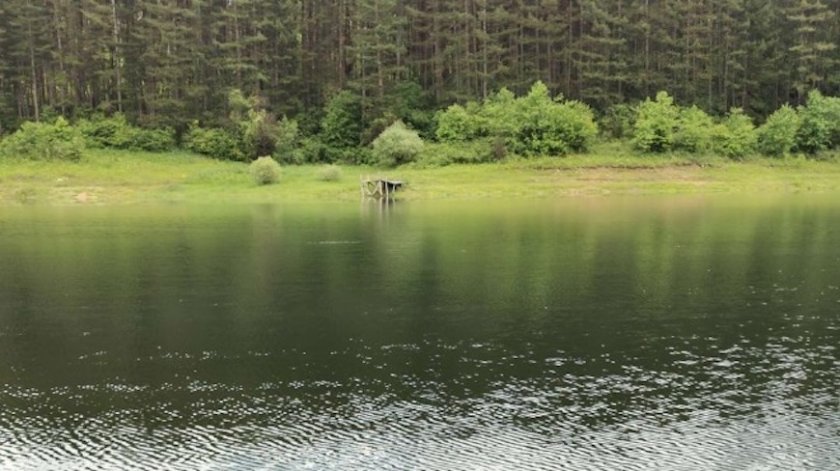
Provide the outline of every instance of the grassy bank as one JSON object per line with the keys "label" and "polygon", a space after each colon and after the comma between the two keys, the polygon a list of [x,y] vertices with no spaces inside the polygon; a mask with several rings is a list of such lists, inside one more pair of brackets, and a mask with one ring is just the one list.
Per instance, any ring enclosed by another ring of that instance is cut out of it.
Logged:
{"label": "grassy bank", "polygon": [[605,147],[592,154],[553,158],[508,161],[482,165],[456,165],[439,168],[404,167],[386,170],[362,167],[343,166],[337,181],[322,181],[320,166],[284,166],[281,183],[260,188],[251,181],[245,164],[219,161],[185,153],[156,154],[119,151],[88,151],[80,163],[0,161],[0,204],[126,204],[150,202],[265,202],[289,200],[354,200],[359,198],[359,175],[381,175],[404,180],[409,184],[400,197],[406,200],[529,197],[557,197],[617,194],[737,193],[752,192],[821,192],[840,191],[840,163],[808,160],[802,158],[749,160],[744,162],[733,162],[722,159],[706,159],[701,162],[680,156],[640,156]]}

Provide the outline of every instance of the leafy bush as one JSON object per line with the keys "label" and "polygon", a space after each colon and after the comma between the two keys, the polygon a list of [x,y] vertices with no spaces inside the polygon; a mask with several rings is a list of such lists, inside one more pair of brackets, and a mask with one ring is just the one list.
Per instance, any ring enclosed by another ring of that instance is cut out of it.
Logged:
{"label": "leafy bush", "polygon": [[[522,124],[523,115],[529,111],[528,106],[524,106],[523,99],[517,99],[514,93],[506,88],[502,88],[496,94],[490,95],[476,111],[479,118],[476,122],[480,134],[509,140],[516,135]],[[545,97],[550,101],[547,88],[543,86]],[[536,111],[536,107],[529,110]]]}
{"label": "leafy bush", "polygon": [[638,112],[635,106],[626,104],[618,104],[609,107],[599,121],[599,128],[609,137],[616,139],[622,139],[631,137],[635,123],[636,116]]}
{"label": "leafy bush", "polygon": [[759,151],[766,155],[777,156],[783,156],[787,155],[795,148],[801,120],[796,110],[786,104],[770,115],[763,125],[758,128],[757,133],[757,146]]}
{"label": "leafy bush", "polygon": [[131,137],[130,143],[128,148],[134,150],[141,150],[151,152],[161,152],[171,150],[175,147],[176,143],[173,131],[168,129],[153,129],[133,128],[133,133]]}
{"label": "leafy bush", "polygon": [[508,147],[515,152],[525,155],[557,155],[572,151],[586,151],[597,134],[597,128],[592,111],[585,104],[578,102],[564,102],[561,97],[552,100],[548,88],[541,82],[535,82],[527,96],[517,98],[509,90],[503,89],[480,104],[470,103],[465,108],[455,104],[438,115],[437,139],[442,142],[469,141],[485,137],[500,139],[505,145],[496,154],[504,154]]}
{"label": "leafy bush", "polygon": [[715,130],[715,124],[712,118],[702,110],[695,106],[688,108],[684,108],[679,111],[678,125],[673,137],[673,148],[687,151],[693,153],[702,153],[706,152],[711,148]]}
{"label": "leafy bush", "polygon": [[822,150],[835,148],[840,146],[840,98],[834,97],[824,97],[819,91],[812,91],[808,96],[807,105],[799,108],[799,114],[801,118],[801,122],[797,136],[797,148],[802,151],[813,154]]}
{"label": "leafy bush", "polygon": [[474,164],[494,161],[504,157],[504,142],[497,139],[490,139],[485,138],[466,142],[426,143],[417,161],[419,165],[436,167],[454,164]]}
{"label": "leafy bush", "polygon": [[362,121],[361,104],[357,96],[347,91],[342,91],[334,96],[327,104],[324,117],[321,123],[323,142],[331,146],[342,149],[355,147],[360,144],[360,139],[364,125]]}
{"label": "leafy bush", "polygon": [[258,156],[273,155],[276,149],[278,130],[274,118],[264,110],[252,110],[247,110],[246,119],[239,122],[242,137],[243,151],[248,159],[252,159]]}
{"label": "leafy bush", "polygon": [[401,121],[397,121],[380,134],[373,142],[373,158],[378,165],[385,166],[395,166],[415,160],[422,150],[424,143],[417,132],[406,127]]}
{"label": "leafy bush", "polygon": [[440,112],[436,115],[437,127],[435,134],[436,138],[442,142],[454,142],[471,140],[481,136],[483,132],[482,120],[477,114],[478,104],[472,103],[468,104],[469,110],[461,105],[455,104],[450,106],[444,111]]}
{"label": "leafy bush", "polygon": [[279,182],[281,169],[279,164],[270,157],[265,156],[257,159],[250,164],[249,171],[254,181],[258,185],[265,185]]}
{"label": "leafy bush", "polygon": [[77,125],[84,137],[88,146],[98,148],[111,148],[157,152],[170,150],[176,146],[174,132],[169,129],[146,129],[134,126],[128,123],[124,115],[117,114],[108,118],[100,116],[90,120],[80,120]]}
{"label": "leafy bush", "polygon": [[636,148],[645,152],[664,152],[673,148],[674,136],[678,126],[679,110],[674,104],[673,98],[669,96],[666,92],[662,91],[656,94],[655,100],[647,99],[639,105],[633,136],[633,143]]}
{"label": "leafy bush", "polygon": [[720,125],[716,127],[717,134],[714,149],[727,157],[734,159],[740,159],[752,153],[756,149],[757,135],[753,123],[750,117],[744,114],[742,109],[738,108],[732,108],[727,116]]}
{"label": "leafy bush", "polygon": [[233,134],[223,129],[201,128],[194,124],[188,131],[184,138],[184,144],[187,149],[196,153],[209,156],[220,159],[227,160],[243,161],[247,158],[241,149],[241,144],[238,138]]}
{"label": "leafy bush", "polygon": [[299,155],[298,148],[300,147],[298,123],[294,120],[290,120],[284,116],[282,120],[276,125],[276,137],[274,155],[275,159],[279,162],[293,163],[297,163]]}
{"label": "leafy bush", "polygon": [[342,175],[341,169],[339,166],[330,164],[331,165],[326,165],[320,168],[317,176],[319,180],[327,182],[332,182],[340,180]]}
{"label": "leafy bush", "polygon": [[[401,120],[409,127],[416,130],[423,138],[434,138],[434,122],[435,114],[433,110],[434,100],[431,94],[422,87],[419,83],[411,81],[404,81],[396,84],[388,90],[385,101],[388,105],[384,114],[391,117],[386,124],[386,126],[397,120]],[[373,133],[367,142],[371,142],[384,128],[383,126],[378,132]]]}
{"label": "leafy bush", "polygon": [[0,141],[0,155],[11,158],[20,158],[30,160],[57,160],[76,161],[80,160],[85,147],[84,139],[79,130],[73,127],[63,118],[59,117],[53,124],[29,122],[24,123],[19,130],[10,136]]}

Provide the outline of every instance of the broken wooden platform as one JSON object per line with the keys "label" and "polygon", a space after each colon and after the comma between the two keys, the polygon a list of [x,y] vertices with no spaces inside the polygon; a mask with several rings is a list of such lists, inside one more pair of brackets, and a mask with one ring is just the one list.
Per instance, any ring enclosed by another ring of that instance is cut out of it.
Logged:
{"label": "broken wooden platform", "polygon": [[397,180],[392,180],[384,178],[371,178],[360,178],[360,183],[362,196],[365,197],[383,199],[389,199],[394,197],[394,194],[404,186],[404,182]]}

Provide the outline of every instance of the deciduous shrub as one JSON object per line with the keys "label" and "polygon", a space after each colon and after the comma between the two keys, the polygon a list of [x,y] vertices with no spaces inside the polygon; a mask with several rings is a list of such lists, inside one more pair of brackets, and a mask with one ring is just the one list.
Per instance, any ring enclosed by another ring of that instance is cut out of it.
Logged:
{"label": "deciduous shrub", "polygon": [[627,104],[618,104],[609,107],[599,121],[599,129],[607,136],[616,139],[624,139],[632,136],[636,118],[638,111],[635,106]]}
{"label": "deciduous shrub", "polygon": [[279,164],[275,160],[268,156],[264,156],[257,159],[250,164],[249,171],[254,181],[258,185],[263,185],[272,184],[278,182],[280,178],[281,169]]}
{"label": "deciduous shrub", "polygon": [[300,154],[297,150],[300,148],[299,129],[298,123],[294,120],[290,120],[284,116],[282,120],[277,123],[276,132],[276,141],[274,153],[275,160],[284,163],[300,163]]}
{"label": "deciduous shrub", "polygon": [[415,160],[423,149],[423,142],[416,131],[407,128],[401,121],[397,121],[380,134],[372,143],[373,151],[373,157],[376,164],[383,166],[394,166],[404,164]]}
{"label": "deciduous shrub", "polygon": [[484,131],[482,123],[482,118],[478,116],[478,105],[475,103],[470,103],[467,108],[457,104],[452,105],[445,110],[436,115],[437,127],[435,133],[436,138],[442,142],[455,142],[471,140],[481,136]]}
{"label": "deciduous shrub", "polygon": [[801,122],[800,117],[795,109],[787,105],[784,105],[767,118],[764,124],[757,129],[757,147],[760,152],[766,155],[775,156],[783,156],[787,155],[793,151],[797,142],[797,136]]}
{"label": "deciduous shrub", "polygon": [[59,117],[53,124],[29,122],[24,123],[18,131],[0,141],[0,155],[9,158],[19,158],[29,160],[54,160],[79,161],[85,148],[84,139],[78,129],[73,127],[63,118]]}
{"label": "deciduous shrub", "polygon": [[474,164],[494,161],[504,157],[504,142],[497,139],[484,138],[465,142],[426,143],[418,159],[419,166],[436,167],[445,166],[453,164]]}
{"label": "deciduous shrub", "polygon": [[240,146],[241,146],[240,140],[232,133],[223,129],[201,128],[194,124],[188,131],[184,137],[183,141],[186,148],[196,153],[209,156],[220,159],[227,160],[244,161],[246,157]]}
{"label": "deciduous shrub", "polygon": [[361,104],[359,98],[349,91],[342,91],[331,98],[325,109],[326,113],[321,123],[321,132],[323,143],[341,149],[359,146],[362,131],[365,127],[362,121]]}
{"label": "deciduous shrub", "polygon": [[146,129],[131,125],[122,114],[117,114],[111,117],[104,117],[100,116],[89,120],[80,120],[77,125],[83,135],[88,146],[96,148],[110,148],[159,152],[173,149],[176,143],[174,133],[171,129]]}
{"label": "deciduous shrub", "polygon": [[754,125],[750,117],[744,114],[743,110],[739,108],[732,108],[727,116],[720,125],[716,127],[717,132],[714,140],[715,144],[714,149],[718,152],[732,159],[740,159],[754,152],[756,147],[757,137]]}
{"label": "deciduous shrub", "polygon": [[503,89],[480,104],[468,103],[466,108],[455,104],[438,115],[437,139],[442,142],[461,142],[484,138],[501,139],[511,151],[524,155],[559,155],[571,151],[586,151],[598,133],[591,109],[583,103],[563,101],[562,97],[552,99],[548,89],[542,82],[536,82],[526,96],[517,98],[510,91]]}
{"label": "deciduous shrub", "polygon": [[674,141],[674,135],[678,126],[679,110],[674,104],[673,98],[669,96],[667,92],[661,91],[656,96],[654,100],[647,99],[639,105],[633,136],[633,145],[638,149],[645,152],[665,152],[672,148]]}
{"label": "deciduous shrub", "polygon": [[679,116],[676,130],[673,137],[673,148],[682,150],[693,153],[703,153],[709,151],[711,147],[715,131],[715,124],[713,119],[702,110],[695,106],[688,108],[684,108],[679,111]]}
{"label": "deciduous shrub", "polygon": [[[586,151],[591,143],[597,135],[597,128],[592,111],[586,104],[574,101],[563,101],[562,97],[551,98],[548,88],[541,82],[536,82],[526,96],[516,100],[514,108],[507,119],[512,119],[515,134],[507,141],[514,153],[530,156],[547,155],[561,155],[571,151],[580,152]],[[507,129],[511,126],[506,126],[501,129]]]}
{"label": "deciduous shrub", "polygon": [[240,122],[242,141],[242,150],[248,160],[256,158],[258,156],[273,155],[276,149],[278,129],[274,118],[264,110],[248,110],[246,114],[246,118]]}
{"label": "deciduous shrub", "polygon": [[840,98],[834,97],[826,97],[817,91],[812,91],[808,97],[806,106],[799,109],[801,121],[797,136],[797,147],[800,151],[813,154],[822,150],[835,148],[840,146]]}

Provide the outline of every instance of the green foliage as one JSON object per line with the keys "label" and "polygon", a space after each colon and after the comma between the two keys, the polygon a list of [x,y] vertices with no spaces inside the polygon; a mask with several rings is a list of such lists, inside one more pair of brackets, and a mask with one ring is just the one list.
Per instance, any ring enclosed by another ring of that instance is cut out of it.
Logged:
{"label": "green foliage", "polygon": [[834,97],[826,97],[817,91],[813,91],[809,94],[806,106],[799,109],[799,114],[801,118],[801,122],[797,136],[797,148],[804,152],[814,154],[822,150],[837,148],[840,144],[840,98]]}
{"label": "green foliage", "polygon": [[484,129],[483,135],[489,135],[502,138],[508,140],[517,134],[522,124],[521,120],[528,111],[534,111],[535,109],[528,110],[521,99],[517,100],[516,95],[506,88],[502,88],[496,94],[490,95],[476,112],[480,116],[480,120],[477,124]]}
{"label": "green foliage", "polygon": [[757,147],[760,152],[766,155],[775,156],[785,156],[791,153],[794,149],[797,143],[797,137],[801,123],[800,117],[796,110],[786,104],[770,115],[763,125],[758,128],[757,133]]}
{"label": "green foliage", "polygon": [[599,121],[599,129],[607,136],[616,139],[623,139],[631,137],[634,129],[636,117],[638,113],[636,106],[627,104],[619,104],[608,107]]}
{"label": "green foliage", "polygon": [[274,155],[275,159],[279,162],[288,163],[296,163],[297,159],[297,151],[300,145],[298,123],[294,120],[290,120],[284,116],[282,120],[276,124],[276,135]]}
{"label": "green foliage", "polygon": [[414,161],[423,149],[424,143],[417,132],[406,127],[401,121],[397,121],[380,134],[372,143],[374,160],[378,165],[390,167],[399,165]]}
{"label": "green foliage", "polygon": [[754,152],[756,148],[757,140],[757,135],[754,124],[749,116],[745,115],[742,109],[738,108],[732,108],[726,118],[716,128],[715,144],[714,149],[725,156],[734,159],[740,159]]}
{"label": "green foliage", "polygon": [[362,121],[361,104],[359,98],[349,91],[342,91],[331,98],[325,109],[325,115],[321,123],[321,129],[322,139],[324,143],[336,148],[343,149],[359,146],[362,132],[364,125]]}
{"label": "green foliage", "polygon": [[273,155],[276,149],[278,129],[274,118],[264,110],[257,110],[251,109],[246,112],[246,118],[238,123],[241,130],[242,150],[248,159],[252,159],[262,155]]}
{"label": "green foliage", "polygon": [[29,160],[42,160],[51,161],[55,160],[72,161],[79,161],[85,148],[84,139],[79,130],[73,127],[63,118],[59,117],[53,124],[29,122],[25,122],[18,131],[0,142],[0,155],[9,158],[17,158]]}
{"label": "green foliage", "polygon": [[418,131],[422,137],[434,138],[434,129],[435,121],[434,104],[431,96],[416,82],[409,81],[396,84],[389,92],[387,97],[389,113],[396,118],[389,120],[388,125],[397,119],[402,120],[408,126]]}
{"label": "green foliage", "polygon": [[87,145],[92,148],[110,148],[156,152],[171,150],[176,146],[174,132],[170,129],[146,129],[130,125],[123,114],[116,114],[111,117],[98,116],[91,119],[80,120],[77,125],[85,139]]}
{"label": "green foliage", "polygon": [[665,152],[672,148],[674,141],[674,136],[679,123],[679,109],[674,104],[673,98],[669,96],[667,92],[659,91],[654,100],[647,99],[639,105],[633,136],[633,145],[639,150],[646,152]]}
{"label": "green foliage", "polygon": [[249,166],[249,172],[254,181],[258,185],[267,185],[279,182],[281,170],[280,165],[273,159],[271,157],[263,156],[253,161]]}
{"label": "green foliage", "polygon": [[329,164],[324,166],[319,169],[317,174],[318,180],[328,182],[332,182],[339,181],[342,176],[341,168],[336,165]]}
{"label": "green foliage", "polygon": [[483,131],[481,119],[476,113],[478,106],[474,103],[468,104],[469,110],[461,105],[455,104],[450,106],[444,111],[439,112],[435,118],[437,125],[435,133],[436,138],[442,142],[450,142],[467,141],[481,136]]}
{"label": "green foliage", "polygon": [[240,140],[232,133],[223,129],[205,128],[199,127],[194,123],[187,132],[183,139],[184,146],[189,150],[196,153],[224,160],[245,161],[246,157],[241,148]]}
{"label": "green foliage", "polygon": [[454,164],[476,164],[496,161],[502,159],[506,154],[504,140],[483,138],[465,142],[426,143],[417,161],[420,166],[427,167],[436,167]]}
{"label": "green foliage", "polygon": [[504,88],[481,104],[469,103],[466,108],[454,104],[438,115],[437,139],[442,142],[469,141],[484,137],[502,139],[512,151],[524,155],[558,155],[573,151],[586,151],[598,133],[591,108],[580,102],[564,102],[561,98],[552,99],[547,87],[541,82],[536,82],[527,96],[519,98]]}
{"label": "green foliage", "polygon": [[688,108],[684,108],[679,111],[678,125],[673,137],[672,148],[686,151],[692,153],[704,153],[711,149],[715,131],[715,124],[712,118],[702,110],[695,106]]}

